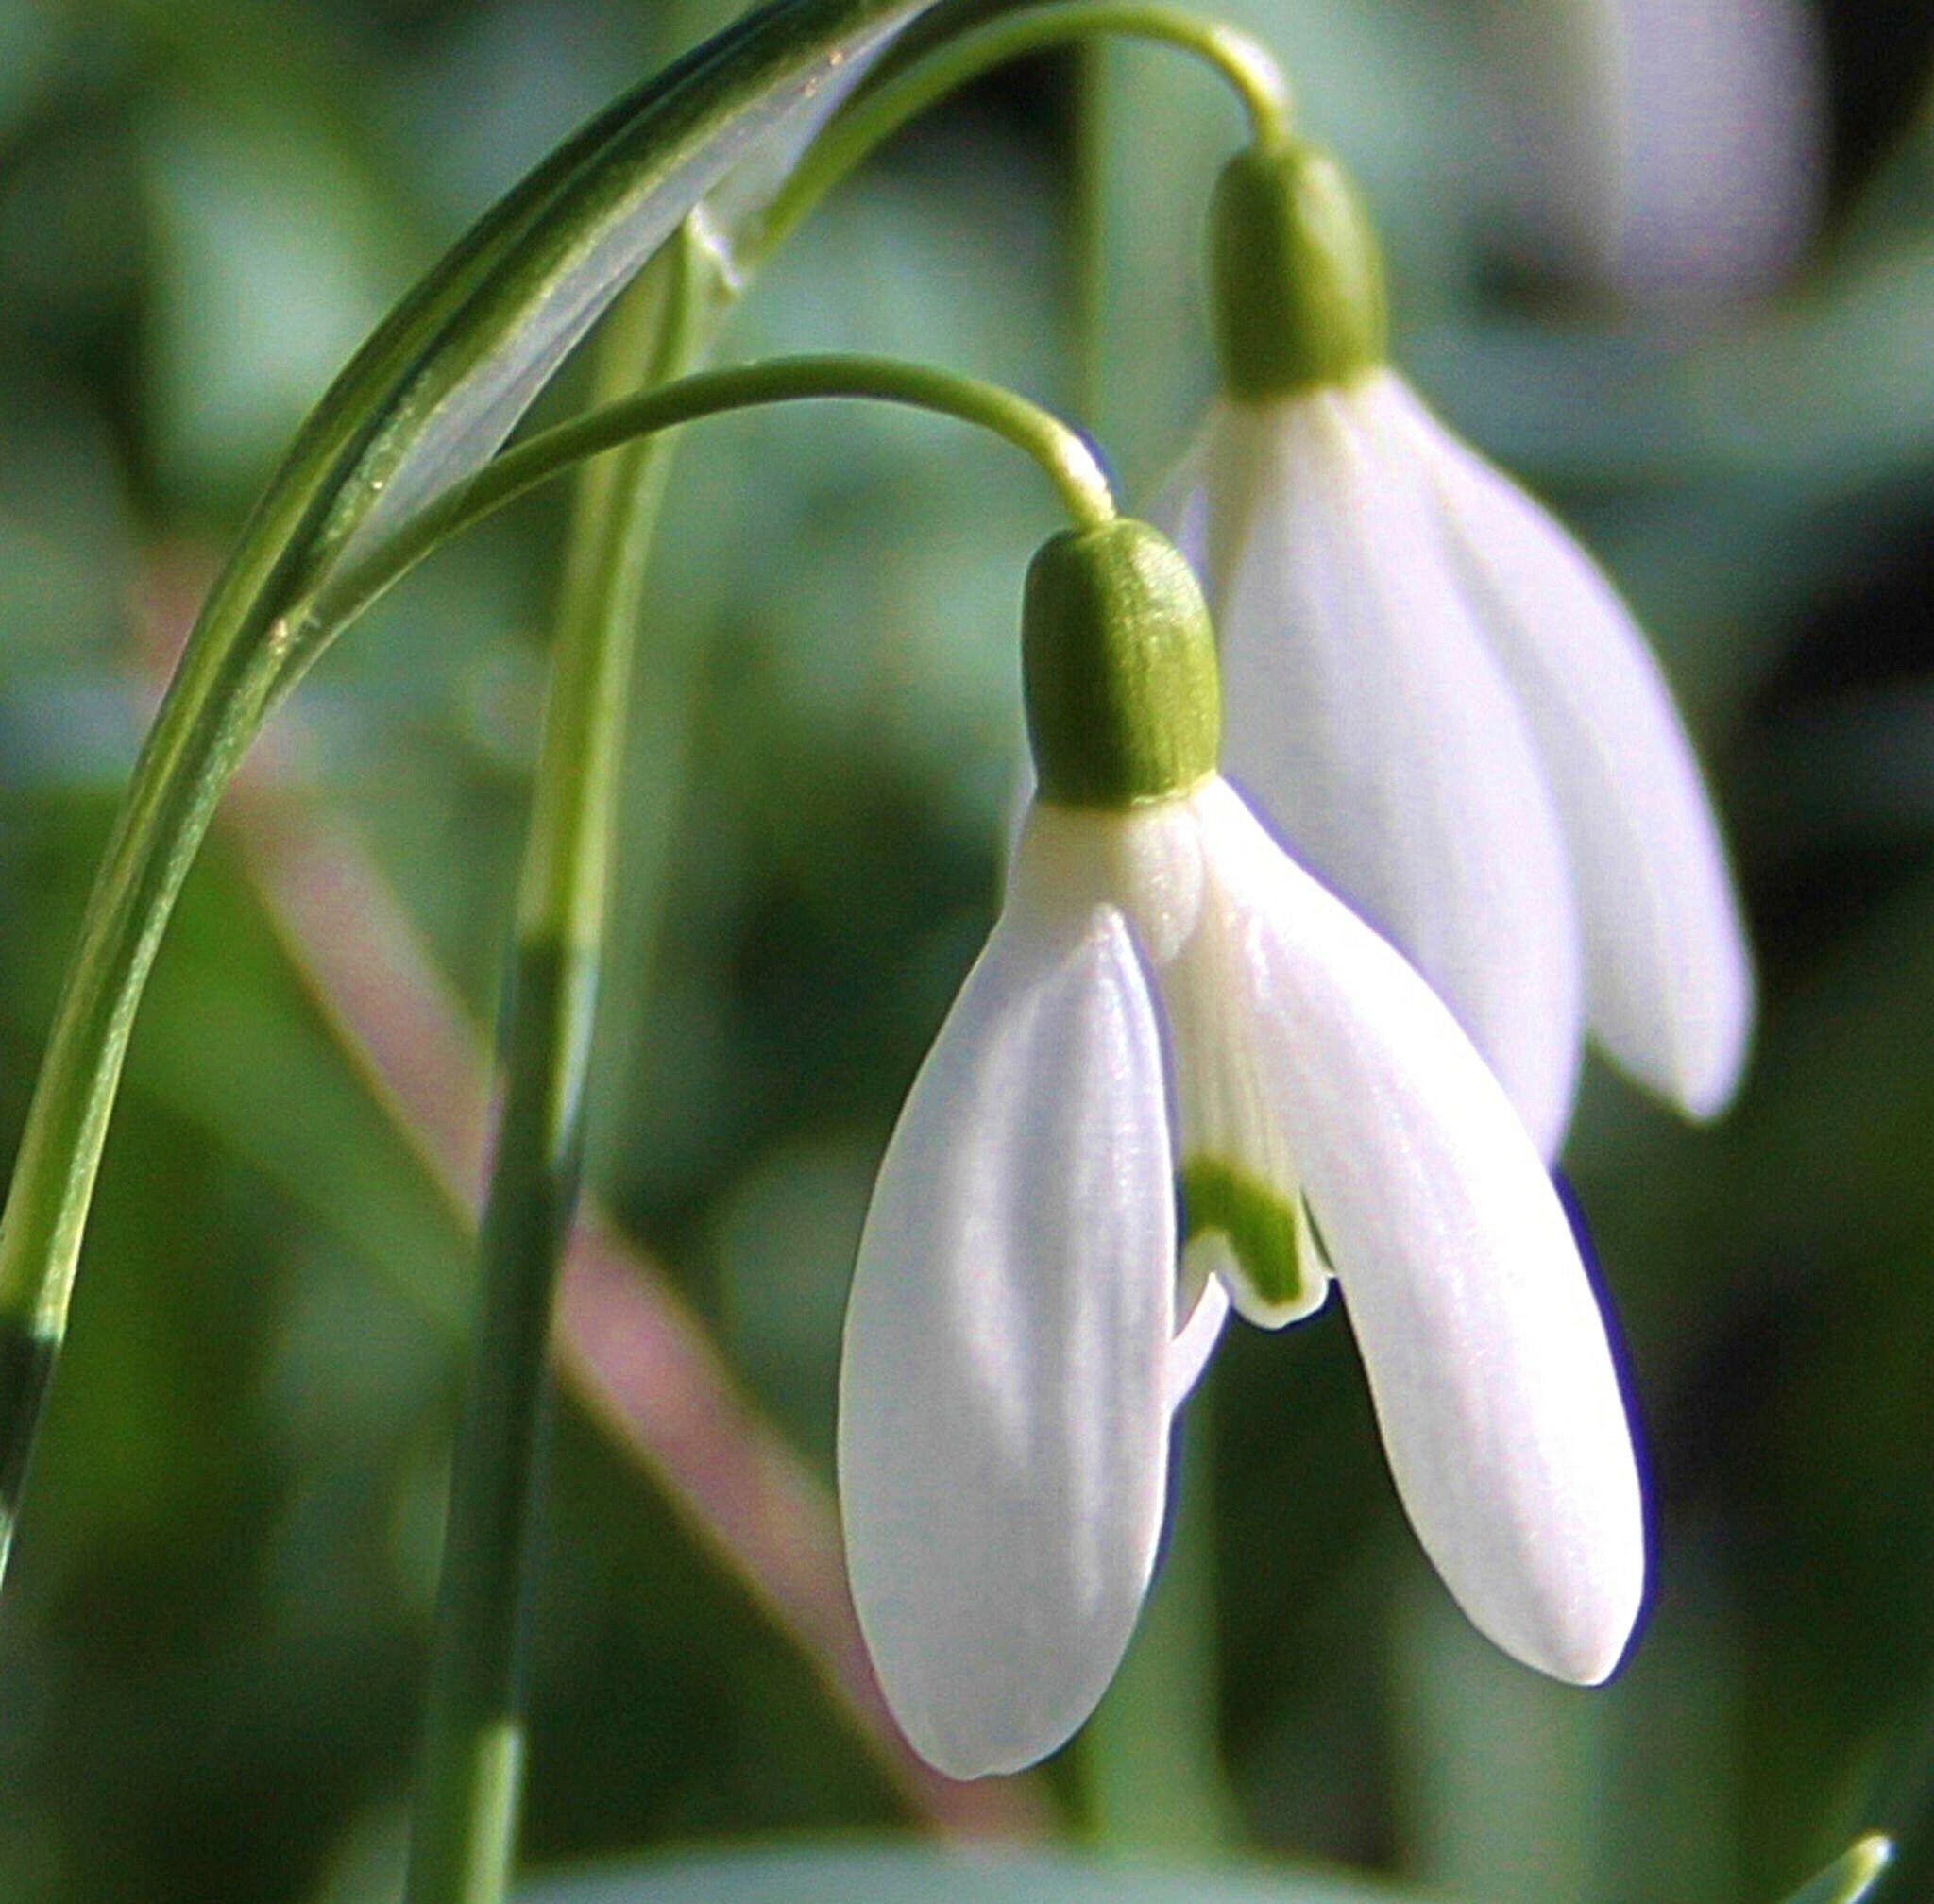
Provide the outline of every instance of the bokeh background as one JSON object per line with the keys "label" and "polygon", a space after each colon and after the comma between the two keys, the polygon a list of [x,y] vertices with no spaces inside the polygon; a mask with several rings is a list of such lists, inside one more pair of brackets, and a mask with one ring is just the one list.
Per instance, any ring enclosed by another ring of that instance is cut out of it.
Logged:
{"label": "bokeh background", "polygon": [[[621,911],[599,1053],[592,1175],[619,1236],[587,1326],[608,1353],[560,1406],[534,1646],[533,1866],[791,1833],[1036,1831],[1145,1857],[1273,1855],[1367,1867],[1472,1903],[1720,1904],[1778,1896],[1868,1823],[1913,1827],[1934,1776],[1934,5],[1873,0],[1243,0],[1235,11],[1290,58],[1307,119],[1357,165],[1390,239],[1400,355],[1451,420],[1552,496],[1605,557],[1654,632],[1702,739],[1748,892],[1767,1005],[1755,1069],[1733,1117],[1695,1132],[1595,1067],[1568,1164],[1625,1332],[1658,1517],[1657,1604],[1632,1667],[1602,1695],[1556,1690],[1485,1649],[1449,1606],[1400,1521],[1342,1316],[1229,1342],[1189,1419],[1168,1567],[1128,1668],[1087,1738],[1026,1787],[966,1798],[914,1780],[854,1686],[827,1500],[839,1314],[872,1169],[903,1092],[989,920],[1019,739],[1015,617],[1021,566],[1055,511],[1007,453],[935,422],[841,411],[714,425],[680,452],[645,640]],[[546,497],[450,550],[341,644],[280,722],[193,877],[137,1032],[59,1386],[0,1618],[0,1898],[7,1904],[364,1904],[394,1885],[427,1635],[480,1115],[476,1049],[495,1005],[563,513]],[[585,114],[738,10],[721,0],[0,0],[0,1134],[12,1145],[92,869],[170,649],[278,450],[359,337],[473,215]],[[1139,495],[1179,450],[1209,387],[1197,253],[1205,192],[1239,128],[1213,83],[1158,53],[1024,64],[926,120],[832,203],[748,299],[727,348],[867,348],[929,357],[1009,382],[1088,420]],[[1893,1896],[1934,1885],[1912,1835]]]}

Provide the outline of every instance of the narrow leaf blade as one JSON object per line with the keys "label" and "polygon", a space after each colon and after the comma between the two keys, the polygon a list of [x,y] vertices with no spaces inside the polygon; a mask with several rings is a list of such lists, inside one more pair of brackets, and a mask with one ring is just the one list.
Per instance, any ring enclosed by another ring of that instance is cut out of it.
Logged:
{"label": "narrow leaf blade", "polygon": [[1883,1835],[1874,1833],[1858,1841],[1847,1852],[1791,1895],[1786,1904],[1854,1904],[1869,1895],[1892,1860],[1892,1843]]}

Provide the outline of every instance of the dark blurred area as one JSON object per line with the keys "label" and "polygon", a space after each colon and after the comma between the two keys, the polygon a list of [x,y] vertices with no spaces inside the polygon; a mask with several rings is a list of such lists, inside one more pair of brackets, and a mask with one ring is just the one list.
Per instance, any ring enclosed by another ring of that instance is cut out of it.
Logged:
{"label": "dark blurred area", "polygon": [[[1236,1331],[1189,1420],[1184,1504],[1145,1634],[1094,1729],[1026,1798],[1035,1822],[1138,1853],[1268,1850],[1373,1866],[1486,1904],[1717,1904],[1776,1896],[1888,1806],[1926,1805],[1934,1692],[1934,3],[1739,0],[1243,0],[1235,12],[1288,58],[1306,119],[1357,166],[1388,233],[1401,360],[1454,425],[1539,487],[1592,542],[1641,611],[1697,726],[1747,889],[1766,994],[1756,1062],[1736,1113],[1709,1131],[1680,1126],[1596,1065],[1568,1164],[1626,1335],[1658,1518],[1655,1606],[1629,1669],[1602,1695],[1547,1686],[1467,1632],[1401,1527],[1340,1314],[1275,1338]],[[0,1620],[0,1904],[351,1904],[394,1885],[422,1675],[468,1243],[461,1178],[411,1105],[455,1111],[412,1042],[490,1024],[531,759],[563,499],[543,496],[445,552],[348,638],[298,696],[191,881],[135,1037],[63,1365]],[[622,1232],[708,1332],[736,1403],[788,1445],[825,1527],[840,1311],[874,1164],[901,1096],[989,920],[1019,743],[1015,618],[1022,564],[1053,511],[996,450],[928,421],[842,413],[721,424],[681,451],[652,589],[611,990],[599,1042],[592,1176]],[[0,0],[0,1130],[11,1149],[93,869],[172,644],[281,446],[360,336],[480,210],[585,115],[738,10],[711,0]],[[1197,263],[1205,193],[1238,128],[1213,85],[1156,53],[1025,64],[924,121],[828,207],[746,300],[726,349],[874,348],[992,375],[1083,416],[1142,496],[1181,449],[1210,387]],[[695,1842],[942,1825],[699,1501],[676,1453],[613,1430],[574,1390],[559,1406],[534,1646],[533,1864]],[[1934,1885],[1911,1846],[1901,1898]],[[1077,190],[1083,140],[1107,184]]]}

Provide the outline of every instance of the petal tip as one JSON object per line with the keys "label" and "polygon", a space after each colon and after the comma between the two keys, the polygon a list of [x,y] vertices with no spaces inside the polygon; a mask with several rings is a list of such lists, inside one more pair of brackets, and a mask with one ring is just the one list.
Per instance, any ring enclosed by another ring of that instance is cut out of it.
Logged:
{"label": "petal tip", "polygon": [[1729,1109],[1738,1095],[1751,1059],[1756,1013],[1755,990],[1750,969],[1745,968],[1743,958],[1740,977],[1725,1011],[1716,1014],[1697,1050],[1687,1055],[1671,1096],[1686,1116],[1701,1124],[1714,1121]]}
{"label": "petal tip", "polygon": [[1559,1604],[1551,1605],[1504,1630],[1485,1624],[1486,1634],[1516,1658],[1558,1682],[1581,1688],[1600,1687],[1614,1677],[1631,1653],[1644,1603],[1645,1571],[1642,1538],[1634,1538],[1612,1559],[1603,1577],[1588,1579]]}
{"label": "petal tip", "polygon": [[1620,1614],[1594,1629],[1572,1636],[1570,1643],[1541,1669],[1559,1681],[1582,1688],[1595,1688],[1604,1684],[1616,1674],[1630,1653],[1637,1624],[1637,1607],[1634,1606],[1629,1613]]}
{"label": "petal tip", "polygon": [[1087,1714],[1056,1735],[1023,1740],[1009,1733],[975,1738],[942,1735],[925,1727],[900,1723],[908,1742],[919,1757],[942,1776],[960,1783],[1021,1773],[1043,1760],[1067,1742]]}

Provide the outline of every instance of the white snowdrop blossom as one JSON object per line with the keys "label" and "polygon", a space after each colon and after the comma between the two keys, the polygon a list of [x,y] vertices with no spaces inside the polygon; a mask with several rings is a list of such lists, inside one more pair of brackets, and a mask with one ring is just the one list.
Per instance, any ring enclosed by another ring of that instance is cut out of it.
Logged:
{"label": "white snowdrop blossom", "polygon": [[[1414,968],[1283,852],[1215,769],[1213,715],[1130,788],[1109,767],[1086,779],[1056,756],[1116,712],[1105,684],[1079,705],[1063,699],[1029,645],[1029,702],[1042,788],[1025,820],[998,921],[916,1080],[882,1163],[852,1285],[841,1369],[839,1469],[851,1580],[862,1627],[891,1709],[919,1752],[957,1777],[1018,1769],[1055,1750],[1089,1715],[1121,1659],[1149,1580],[1163,1516],[1171,1415],[1212,1348],[1228,1304],[1272,1327],[1313,1313],[1335,1279],[1358,1340],[1396,1484],[1422,1543],[1472,1621],[1515,1656],[1567,1681],[1598,1683],[1621,1657],[1643,1593],[1643,1515],[1630,1433],[1597,1298],[1537,1148],[1489,1069]],[[1113,675],[1162,691],[1166,656],[1147,667],[1146,574],[1096,593],[1131,630]],[[1181,558],[1139,525],[1114,526],[1165,552],[1195,616],[1213,689],[1212,638]],[[1027,638],[1060,630],[1030,576]]]}
{"label": "white snowdrop blossom", "polygon": [[1664,676],[1629,612],[1597,565],[1534,500],[1449,432],[1381,358],[1381,312],[1372,313],[1335,348],[1334,301],[1313,312],[1306,254],[1298,307],[1280,314],[1261,368],[1252,361],[1263,290],[1248,281],[1225,298],[1225,392],[1160,510],[1200,571],[1221,632],[1229,770],[1312,871],[1406,954],[1438,991],[1496,1071],[1549,1157],[1563,1145],[1586,1028],[1623,1069],[1696,1118],[1716,1114],[1735,1092],[1754,1017],[1754,983],[1740,918],[1712,807]]}

